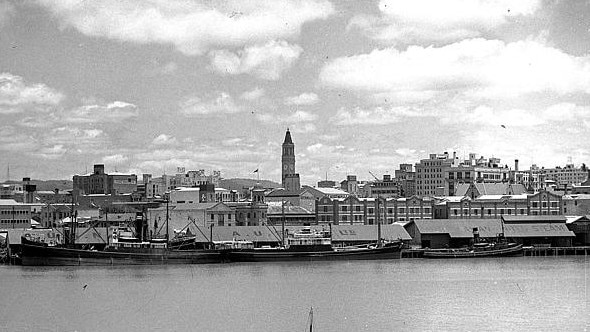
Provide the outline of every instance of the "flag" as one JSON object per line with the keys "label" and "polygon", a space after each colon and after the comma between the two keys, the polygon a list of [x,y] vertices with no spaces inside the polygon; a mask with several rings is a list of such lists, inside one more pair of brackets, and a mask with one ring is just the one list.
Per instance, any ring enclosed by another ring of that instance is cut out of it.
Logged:
{"label": "flag", "polygon": [[257,169],[252,172],[254,173],[258,173],[259,169]]}

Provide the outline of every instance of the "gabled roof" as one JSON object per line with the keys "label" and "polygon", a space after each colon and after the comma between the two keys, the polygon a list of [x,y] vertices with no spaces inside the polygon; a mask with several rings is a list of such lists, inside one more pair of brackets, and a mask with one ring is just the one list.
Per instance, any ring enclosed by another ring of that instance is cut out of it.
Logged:
{"label": "gabled roof", "polygon": [[526,188],[521,184],[499,183],[465,183],[461,184],[458,184],[455,193],[458,196],[465,196],[470,187],[473,185],[480,195],[502,195],[513,194],[517,195],[526,193]]}
{"label": "gabled roof", "polygon": [[[487,238],[491,238],[495,237],[502,232],[502,224],[500,219],[434,219],[430,220],[416,220],[407,224],[408,228],[412,223],[416,225],[421,234],[447,234],[452,238],[469,238],[473,237],[473,228],[477,227],[480,237]],[[565,223],[548,223],[543,221],[535,223],[517,223],[503,224],[505,237],[570,237],[575,236],[573,232],[569,231]]]}

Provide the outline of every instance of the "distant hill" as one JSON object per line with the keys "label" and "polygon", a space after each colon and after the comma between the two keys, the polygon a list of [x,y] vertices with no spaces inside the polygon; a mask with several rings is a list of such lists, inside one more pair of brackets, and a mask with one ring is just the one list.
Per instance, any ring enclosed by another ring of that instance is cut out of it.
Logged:
{"label": "distant hill", "polygon": [[[73,182],[70,180],[36,180],[32,179],[30,183],[37,186],[37,191],[53,191],[57,188],[61,191],[67,190],[71,190],[73,187]],[[22,183],[22,181],[16,181],[11,180],[3,183]]]}
{"label": "distant hill", "polygon": [[31,180],[31,184],[33,184],[37,186],[37,191],[52,191],[56,189],[56,188],[60,190],[61,191],[67,190],[71,190],[73,187],[73,182],[70,180]]}
{"label": "distant hill", "polygon": [[232,179],[222,179],[219,183],[219,187],[231,190],[243,191],[245,189],[252,187],[258,183],[264,188],[277,188],[282,186],[278,183],[267,180],[261,180],[238,178]]}

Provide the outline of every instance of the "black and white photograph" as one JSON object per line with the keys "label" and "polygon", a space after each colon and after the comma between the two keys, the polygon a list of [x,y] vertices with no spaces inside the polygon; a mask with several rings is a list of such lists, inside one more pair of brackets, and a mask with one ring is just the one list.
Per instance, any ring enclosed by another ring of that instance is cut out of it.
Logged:
{"label": "black and white photograph", "polygon": [[481,331],[590,331],[590,0],[0,0],[0,331]]}

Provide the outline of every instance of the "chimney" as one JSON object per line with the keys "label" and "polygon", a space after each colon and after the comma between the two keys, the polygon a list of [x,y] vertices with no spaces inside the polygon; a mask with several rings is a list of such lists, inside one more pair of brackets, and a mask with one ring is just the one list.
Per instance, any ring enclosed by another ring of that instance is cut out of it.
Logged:
{"label": "chimney", "polygon": [[519,171],[519,160],[517,159],[515,159],[515,171]]}
{"label": "chimney", "polygon": [[104,174],[104,170],[105,168],[104,164],[95,164],[94,167],[94,174],[98,175],[103,174]]}

